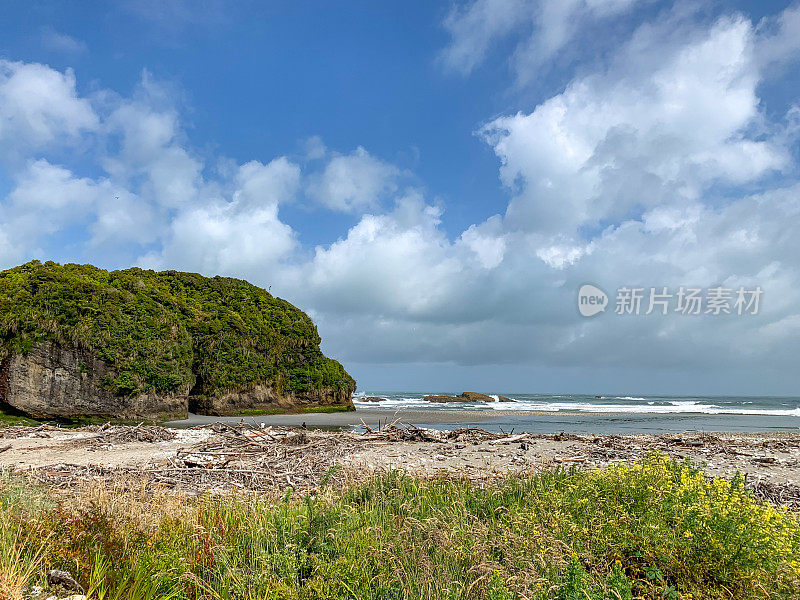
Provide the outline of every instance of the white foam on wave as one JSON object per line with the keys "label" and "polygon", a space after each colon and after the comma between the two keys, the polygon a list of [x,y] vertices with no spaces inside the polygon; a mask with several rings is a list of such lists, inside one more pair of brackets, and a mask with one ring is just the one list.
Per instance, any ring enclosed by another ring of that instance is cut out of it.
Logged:
{"label": "white foam on wave", "polygon": [[497,411],[508,411],[567,412],[610,413],[651,414],[725,414],[779,416],[793,416],[800,417],[800,408],[790,409],[765,409],[722,407],[717,405],[704,405],[696,402],[674,403],[668,406],[647,404],[634,406],[618,404],[596,404],[576,402],[522,402],[503,404],[487,404],[488,408]]}
{"label": "white foam on wave", "polygon": [[[522,411],[543,412],[562,412],[651,414],[667,414],[752,415],[800,417],[800,407],[794,408],[778,409],[725,406],[701,402],[697,400],[669,400],[649,401],[645,398],[625,397],[617,397],[617,399],[642,400],[642,404],[624,404],[538,400],[520,400],[513,402],[461,402],[433,403],[425,400],[421,397],[409,397],[389,398],[380,402],[366,402],[360,399],[366,396],[362,394],[353,397],[355,408],[393,410],[476,410],[504,412]],[[566,397],[551,396],[552,399]]]}

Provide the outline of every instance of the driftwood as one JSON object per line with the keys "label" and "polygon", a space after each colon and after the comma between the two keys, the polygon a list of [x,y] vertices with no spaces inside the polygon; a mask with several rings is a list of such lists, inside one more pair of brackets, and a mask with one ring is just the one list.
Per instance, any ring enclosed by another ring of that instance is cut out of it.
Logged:
{"label": "driftwood", "polygon": [[[800,509],[800,488],[796,485],[758,479],[773,469],[799,469],[800,436],[790,435],[773,437],[693,433],[631,436],[613,435],[583,436],[572,434],[497,433],[470,426],[442,432],[393,421],[373,426],[365,424],[351,431],[327,432],[285,427],[261,427],[243,422],[236,425],[220,423],[197,428],[211,431],[204,441],[176,451],[164,462],[150,465],[145,469],[64,464],[27,469],[23,473],[50,487],[68,489],[96,480],[114,483],[128,478],[191,494],[235,490],[280,492],[288,488],[312,492],[323,486],[339,486],[348,480],[370,476],[372,467],[341,467],[361,451],[399,445],[390,468],[400,467],[416,453],[427,456],[431,475],[448,457],[456,458],[469,446],[475,452],[493,453],[505,458],[507,472],[529,473],[557,467],[585,469],[599,468],[622,461],[638,461],[657,451],[677,459],[690,458],[697,464],[728,459],[742,472],[751,464],[754,472],[745,484],[759,498]],[[176,438],[175,430],[141,424],[134,426],[97,426],[80,429],[80,435],[64,443],[102,450],[128,443],[161,443]],[[0,430],[7,439],[15,437],[48,437],[66,430],[50,426]],[[497,471],[472,465],[444,472],[482,482],[497,476]]]}

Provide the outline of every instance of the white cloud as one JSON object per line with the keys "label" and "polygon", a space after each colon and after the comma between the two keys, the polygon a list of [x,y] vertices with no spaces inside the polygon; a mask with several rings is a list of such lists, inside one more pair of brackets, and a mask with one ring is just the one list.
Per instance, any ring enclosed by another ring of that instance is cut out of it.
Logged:
{"label": "white cloud", "polygon": [[309,160],[315,160],[323,158],[327,153],[327,149],[321,137],[319,136],[312,136],[305,141],[306,158]]}
{"label": "white cloud", "polygon": [[753,52],[752,27],[740,18],[723,18],[708,31],[691,31],[688,43],[663,42],[649,30],[649,46],[640,34],[621,50],[615,63],[604,73],[591,75],[572,81],[564,92],[540,104],[532,113],[502,117],[491,122],[481,131],[502,161],[501,180],[517,194],[508,207],[507,224],[527,230],[570,235],[579,227],[617,220],[637,210],[661,204],[697,199],[708,187],[718,182],[743,183],[785,167],[789,160],[788,152],[777,140],[747,137],[751,128],[762,120],[756,89],[759,80]]}
{"label": "white cloud", "polygon": [[493,269],[498,267],[503,260],[507,249],[507,245],[502,228],[502,224],[499,216],[494,216],[480,225],[472,225],[461,234],[459,241],[472,251],[480,264],[485,269]]}
{"label": "white cloud", "polygon": [[248,206],[273,206],[291,201],[295,196],[299,188],[301,175],[300,168],[285,157],[280,157],[265,165],[257,161],[251,161],[239,167],[235,180],[238,189],[234,194],[234,200]]}
{"label": "white cloud", "polygon": [[[760,22],[758,27],[759,41],[757,51],[758,59],[767,76],[778,74],[780,70],[775,68],[777,64],[786,63],[796,58],[800,50],[800,4],[796,4],[788,8],[775,17],[766,17]],[[773,70],[772,74],[767,71],[767,67]]]}
{"label": "white cloud", "polygon": [[104,122],[104,128],[107,135],[120,137],[119,152],[106,157],[103,162],[103,168],[117,180],[128,183],[141,178],[145,181],[141,194],[164,208],[172,209],[185,205],[199,196],[202,185],[202,163],[184,147],[176,109],[170,106],[159,106],[162,102],[158,96],[165,92],[149,79],[149,75],[145,72],[140,86],[139,99],[121,101]]}
{"label": "white cloud", "polygon": [[425,203],[419,193],[412,192],[398,200],[393,211],[384,215],[365,215],[348,233],[346,237],[326,247],[317,247],[312,262],[300,269],[292,280],[294,284],[307,286],[305,293],[314,297],[314,303],[333,311],[368,311],[374,314],[418,314],[440,309],[442,302],[449,298],[447,280],[457,278],[460,266],[450,255],[450,245],[445,236],[438,228],[442,211]]}
{"label": "white cloud", "polygon": [[442,52],[441,59],[446,67],[464,74],[469,74],[483,59],[491,44],[498,38],[503,37],[532,17],[534,8],[530,0],[476,0],[466,7],[454,7],[444,22],[444,26],[450,34],[452,39],[451,44]]}
{"label": "white cloud", "polygon": [[84,241],[91,247],[128,243],[145,244],[155,240],[152,211],[134,195],[117,187],[106,178],[96,179],[77,176],[67,168],[40,159],[31,162],[18,174],[12,190],[1,205],[0,229],[5,230],[4,239],[15,248],[14,254],[18,259],[32,253],[45,253],[55,251],[48,237],[76,226],[85,227]]}
{"label": "white cloud", "polygon": [[77,178],[69,170],[42,159],[29,164],[26,170],[19,175],[14,188],[7,198],[4,213],[4,220],[9,226],[9,233],[17,240],[34,240],[41,236],[51,234],[72,223],[84,220],[87,211],[96,199],[99,192],[96,183],[87,178]]}
{"label": "white cloud", "polygon": [[66,34],[58,32],[50,27],[44,27],[41,33],[41,40],[44,48],[63,54],[79,55],[84,53],[88,50],[85,43]]}
{"label": "white cloud", "polygon": [[640,0],[474,0],[465,6],[455,6],[444,21],[444,26],[451,36],[451,42],[442,52],[440,58],[446,68],[467,75],[477,66],[482,63],[492,46],[515,34],[519,35],[512,61],[515,74],[519,83],[528,83],[545,66],[552,62],[563,49],[578,38],[581,31],[591,26],[631,11]]}
{"label": "white cloud", "polygon": [[323,172],[312,178],[308,188],[309,195],[318,202],[330,209],[345,212],[354,212],[377,208],[385,197],[397,189],[397,182],[400,172],[396,167],[372,156],[363,147],[358,147],[353,153],[346,155],[337,155],[330,159]]}
{"label": "white cloud", "polygon": [[231,200],[216,197],[181,210],[171,222],[169,230],[164,236],[162,252],[150,252],[141,262],[145,266],[156,268],[169,266],[211,274],[236,274],[260,281],[268,281],[280,271],[282,261],[290,257],[298,246],[295,233],[291,227],[281,222],[278,215],[279,205],[291,200],[299,188],[300,168],[283,156],[265,165],[254,160],[238,167],[233,178]]}
{"label": "white cloud", "polygon": [[289,256],[296,246],[295,236],[291,228],[278,219],[276,206],[268,206],[243,211],[237,203],[219,202],[208,206],[190,209],[180,213],[172,222],[162,252],[149,254],[141,260],[142,266],[154,268],[175,268],[212,274],[238,275],[261,281],[269,281],[279,269],[279,261]]}
{"label": "white cloud", "polygon": [[14,62],[0,59],[0,141],[4,149],[3,154],[13,151],[20,153],[30,150],[37,150],[54,143],[63,144],[72,142],[83,133],[95,130],[98,126],[98,118],[88,100],[78,97],[74,73],[69,69],[62,73],[41,64]]}

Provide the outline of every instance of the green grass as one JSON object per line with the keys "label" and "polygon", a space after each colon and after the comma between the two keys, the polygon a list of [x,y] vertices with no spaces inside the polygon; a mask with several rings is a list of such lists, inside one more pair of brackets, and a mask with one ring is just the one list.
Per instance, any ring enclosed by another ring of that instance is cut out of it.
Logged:
{"label": "green grass", "polygon": [[[800,522],[796,513],[759,502],[743,488],[742,480],[708,480],[694,467],[656,456],[639,463],[586,473],[560,470],[533,476],[510,476],[481,485],[458,479],[416,479],[394,472],[338,490],[320,489],[316,495],[287,494],[282,498],[244,496],[188,498],[166,494],[102,491],[54,504],[38,498],[42,493],[10,484],[0,495],[0,523],[13,523],[14,536],[0,537],[0,556],[16,557],[18,571],[26,567],[24,557],[40,556],[28,583],[41,582],[47,568],[64,568],[74,573],[95,598],[269,599],[355,598],[362,599],[464,599],[508,600],[516,598],[575,600],[679,599],[796,599],[800,585]],[[12,574],[11,559],[0,570]]]}
{"label": "green grass", "polygon": [[28,353],[37,342],[49,342],[87,349],[116,371],[103,384],[120,396],[149,392],[186,394],[192,387],[194,394],[216,395],[261,384],[273,385],[280,393],[334,390],[347,399],[355,389],[355,382],[339,363],[322,355],[317,327],[301,309],[244,280],[171,271],[157,272],[135,268],[111,272],[88,265],[31,262],[0,272],[0,361],[14,353]]}
{"label": "green grass", "polygon": [[293,409],[253,409],[238,411],[235,414],[227,416],[261,416],[283,414],[329,413],[350,412],[356,410],[352,407],[339,405],[327,406],[309,407]]}
{"label": "green grass", "polygon": [[13,410],[4,410],[0,407],[0,427],[9,426],[25,425],[26,426],[36,426],[41,424],[41,422],[35,420],[27,417]]}
{"label": "green grass", "polygon": [[[0,410],[0,428],[10,426],[29,426],[33,427],[45,424],[54,425],[67,428],[78,428],[90,425],[100,425],[110,422],[116,425],[136,425],[140,423],[140,420],[130,420],[110,419],[106,417],[79,417],[67,419],[56,419],[38,420],[30,418],[13,409]],[[184,417],[181,415],[172,415],[163,417],[162,422],[173,421]]]}
{"label": "green grass", "polygon": [[308,407],[300,409],[300,413],[329,413],[350,412],[355,410],[353,407],[349,406],[333,405],[335,406],[328,406]]}

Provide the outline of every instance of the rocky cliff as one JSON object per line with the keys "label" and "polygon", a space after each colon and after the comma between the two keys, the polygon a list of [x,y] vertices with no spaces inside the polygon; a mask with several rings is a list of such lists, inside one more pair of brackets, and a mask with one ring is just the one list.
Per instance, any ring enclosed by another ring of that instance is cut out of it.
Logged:
{"label": "rocky cliff", "polygon": [[143,393],[127,396],[116,396],[104,386],[104,380],[114,372],[108,365],[94,357],[91,352],[81,348],[63,348],[51,342],[34,343],[29,352],[10,355],[0,363],[0,402],[5,404],[33,418],[44,419],[48,418],[103,417],[121,419],[178,419],[187,417],[187,398],[188,388],[165,394]]}
{"label": "rocky cliff", "polygon": [[351,408],[355,382],[337,361],[325,357],[319,349],[320,338],[310,317],[289,303],[241,280],[169,271],[160,273],[138,269],[108,272],[88,265],[63,265],[33,262],[0,273],[0,406],[6,405],[36,418],[110,417],[123,419],[184,417],[189,409],[207,414],[235,414],[242,411],[337,406]]}

